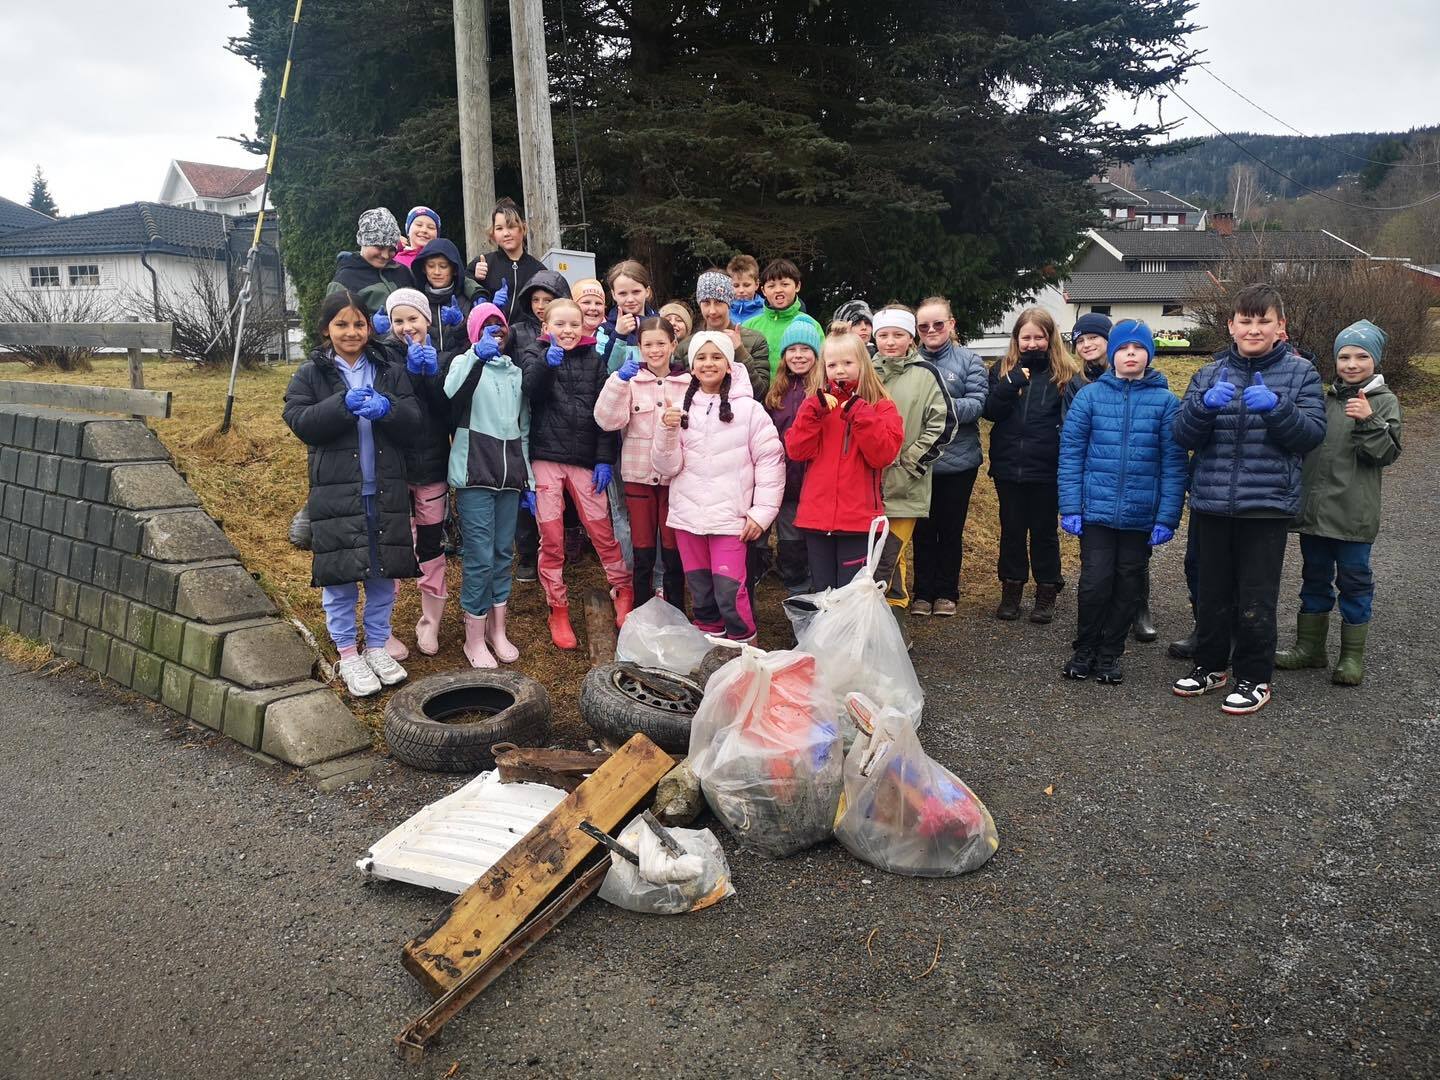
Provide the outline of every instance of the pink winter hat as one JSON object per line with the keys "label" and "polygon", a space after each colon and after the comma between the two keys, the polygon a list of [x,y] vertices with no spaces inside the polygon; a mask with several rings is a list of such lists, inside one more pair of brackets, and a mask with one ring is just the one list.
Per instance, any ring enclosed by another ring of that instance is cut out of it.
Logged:
{"label": "pink winter hat", "polygon": [[467,333],[472,344],[479,341],[484,324],[491,318],[498,318],[503,329],[508,330],[508,322],[502,310],[492,303],[484,302],[473,306],[467,321]]}

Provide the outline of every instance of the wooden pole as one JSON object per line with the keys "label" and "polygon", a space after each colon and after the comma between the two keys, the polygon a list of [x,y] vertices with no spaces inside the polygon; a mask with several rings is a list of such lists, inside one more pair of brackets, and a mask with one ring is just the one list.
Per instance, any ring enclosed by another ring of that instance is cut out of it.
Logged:
{"label": "wooden pole", "polygon": [[542,0],[510,0],[518,131],[524,190],[525,212],[529,230],[528,244],[531,254],[542,259],[548,251],[560,244],[558,199]]}
{"label": "wooden pole", "polygon": [[487,234],[491,224],[490,216],[496,200],[488,65],[489,45],[487,0],[453,0],[463,201],[465,217],[466,258],[473,260],[484,253],[490,245]]}
{"label": "wooden pole", "polygon": [[132,389],[144,389],[144,383],[142,353],[138,347],[127,349],[130,385]]}

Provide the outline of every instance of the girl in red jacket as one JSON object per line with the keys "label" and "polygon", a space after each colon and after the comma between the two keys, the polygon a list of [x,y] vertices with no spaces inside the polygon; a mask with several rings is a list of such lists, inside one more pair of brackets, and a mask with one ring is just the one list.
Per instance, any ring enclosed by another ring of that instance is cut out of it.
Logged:
{"label": "girl in red jacket", "polygon": [[865,563],[867,531],[874,518],[885,515],[881,481],[884,470],[896,460],[904,439],[903,421],[880,380],[862,341],[844,323],[841,329],[832,328],[822,347],[821,357],[828,386],[805,399],[784,439],[788,458],[808,462],[795,523],[805,536],[812,587],[815,591],[846,585]]}

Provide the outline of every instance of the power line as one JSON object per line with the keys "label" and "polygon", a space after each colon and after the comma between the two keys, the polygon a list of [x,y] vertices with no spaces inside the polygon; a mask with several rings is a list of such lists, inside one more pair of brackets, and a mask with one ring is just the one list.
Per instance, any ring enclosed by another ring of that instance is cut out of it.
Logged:
{"label": "power line", "polygon": [[1417,202],[1394,206],[1376,206],[1351,202],[1337,198],[1298,180],[1274,166],[1246,147],[1211,121],[1172,87],[1169,92],[1190,109],[1194,114],[1220,136],[1264,167],[1299,188],[1333,203],[1351,208],[1378,211],[1401,211],[1416,208],[1440,199],[1440,192],[1436,192]]}
{"label": "power line", "polygon": [[[1334,138],[1327,136],[1313,136],[1290,124],[1267,110],[1213,72],[1207,63],[1196,66],[1217,82],[1268,117],[1300,136],[1319,139]],[[1359,155],[1352,154],[1337,147],[1335,152],[1358,161],[1390,167],[1409,167],[1420,168],[1440,165],[1440,160],[1427,162],[1385,162]]]}

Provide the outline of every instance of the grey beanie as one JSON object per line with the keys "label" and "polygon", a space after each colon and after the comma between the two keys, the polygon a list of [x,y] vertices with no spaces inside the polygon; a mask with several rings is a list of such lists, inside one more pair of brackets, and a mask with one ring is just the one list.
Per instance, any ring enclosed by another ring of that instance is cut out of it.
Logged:
{"label": "grey beanie", "polygon": [[720,300],[728,305],[734,302],[735,294],[733,285],[727,274],[717,271],[708,271],[701,274],[698,280],[695,294],[697,303],[707,300]]}
{"label": "grey beanie", "polygon": [[381,207],[368,209],[359,215],[356,238],[358,246],[398,247],[403,238],[401,231],[395,217],[388,209]]}
{"label": "grey beanie", "polygon": [[859,321],[864,321],[873,325],[873,313],[869,305],[863,299],[854,299],[839,306],[835,311],[833,316],[834,320],[853,324]]}

